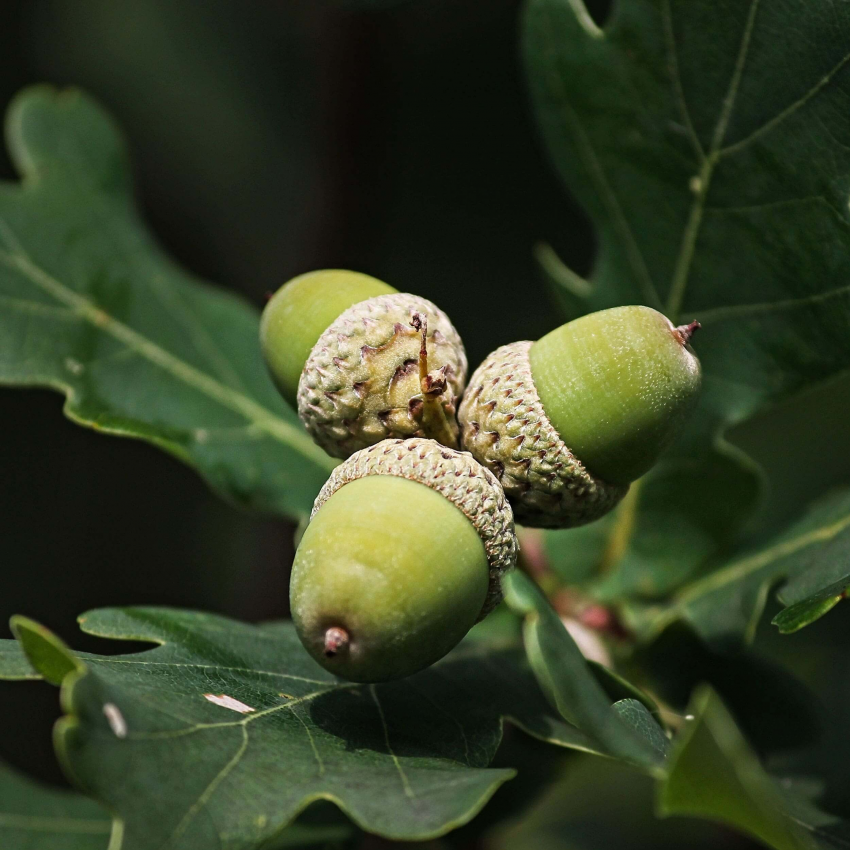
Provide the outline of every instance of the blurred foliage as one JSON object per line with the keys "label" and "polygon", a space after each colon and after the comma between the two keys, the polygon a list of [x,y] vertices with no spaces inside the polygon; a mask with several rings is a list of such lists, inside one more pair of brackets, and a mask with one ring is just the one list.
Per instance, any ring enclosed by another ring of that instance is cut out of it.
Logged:
{"label": "blurred foliage", "polygon": [[[266,293],[297,272],[326,265],[358,268],[447,305],[475,363],[497,344],[538,335],[561,321],[558,309],[572,310],[540,269],[557,276],[558,264],[587,276],[594,256],[594,238],[584,214],[558,186],[538,143],[517,57],[518,0],[419,0],[415,3],[300,0],[249,5],[223,0],[194,4],[147,0],[122,5],[103,0],[10,0],[0,5],[0,93],[4,106],[23,84],[42,81],[85,86],[117,116],[131,142],[139,200],[161,243],[192,272],[226,286],[260,306]],[[188,469],[145,445],[101,439],[60,419],[58,399],[46,393],[1,391],[0,463],[7,486],[0,489],[0,515],[4,516],[3,616],[19,611],[39,616],[70,638],[78,611],[102,605],[153,603],[203,608],[254,621],[285,615],[292,526],[246,516],[219,502]],[[848,623],[840,611],[788,639],[763,622],[755,641],[756,666],[683,652],[660,663],[698,670],[713,683],[775,772],[818,775],[826,780],[824,803],[831,811],[850,816],[849,748],[844,730],[850,702]],[[488,848],[747,848],[751,842],[720,827],[683,819],[655,821],[649,780],[602,759],[569,756],[546,765],[535,751],[521,777],[506,784],[482,814],[482,826],[525,811],[510,831],[498,827],[484,842]],[[805,503],[850,480],[847,422],[850,417],[850,375],[742,422],[729,437],[767,471],[769,496],[746,532],[754,545],[783,530]],[[52,689],[37,684],[0,687],[0,755],[44,779],[62,781],[53,759],[48,728],[58,709]],[[758,665],[791,669],[820,700],[811,711],[799,712],[798,683],[789,686],[756,733],[761,719],[736,713],[735,691],[778,693],[786,681]],[[588,579],[599,569],[600,524],[557,541],[563,575]],[[528,813],[542,781],[558,768],[566,774]],[[443,841],[461,848],[481,839],[463,830]],[[103,652],[103,641],[81,638],[74,645]],[[596,2],[589,9],[600,22],[608,4]],[[12,176],[0,152],[0,177]]]}
{"label": "blurred foliage", "polygon": [[[592,241],[587,224],[553,183],[528,115],[515,45],[518,2],[425,2],[366,12],[329,2],[298,0],[252,6],[219,0],[199,5],[140,0],[129,8],[101,0],[74,3],[13,0],[0,5],[0,97],[5,105],[24,84],[43,81],[85,86],[114,112],[130,140],[137,195],[161,243],[193,272],[230,287],[262,307],[264,294],[298,272],[325,265],[360,268],[439,301],[458,303],[452,312],[476,361],[496,342],[540,334],[557,321],[529,253],[534,240],[545,236],[578,268],[589,266]],[[241,514],[219,501],[189,469],[149,447],[85,433],[59,416],[60,401],[45,393],[3,390],[0,426],[0,466],[3,470],[4,590],[0,620],[16,612],[36,614],[71,637],[77,612],[97,605],[147,602],[201,608],[254,620],[286,615],[292,526]],[[0,698],[0,718],[13,733],[0,742],[0,753],[43,778],[62,781],[51,756],[48,728],[57,708],[48,691],[27,687],[29,711],[21,712],[11,698]],[[517,288],[534,296],[507,324],[495,294]],[[11,166],[0,149],[0,176],[12,178]]]}

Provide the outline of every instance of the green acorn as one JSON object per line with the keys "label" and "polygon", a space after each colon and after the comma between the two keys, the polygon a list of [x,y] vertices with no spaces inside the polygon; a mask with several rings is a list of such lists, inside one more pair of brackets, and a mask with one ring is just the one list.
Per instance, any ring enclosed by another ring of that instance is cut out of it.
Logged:
{"label": "green acorn", "polygon": [[378,682],[410,675],[434,663],[452,649],[473,625],[501,601],[501,575],[515,565],[517,546],[511,508],[494,476],[467,453],[456,451],[427,439],[413,438],[405,440],[387,440],[358,452],[336,468],[316,500],[310,521],[296,551],[290,586],[290,605],[298,636],[312,657],[332,673],[356,682]]}
{"label": "green acorn", "polygon": [[374,278],[351,271],[323,270],[298,276],[279,289],[265,306],[260,327],[261,347],[270,372],[281,394],[296,408],[303,423],[318,444],[332,456],[343,458],[387,438],[417,436],[434,438],[453,448],[458,445],[457,405],[465,384],[467,358],[460,338],[447,316],[429,300],[400,292]]}
{"label": "green acorn", "polygon": [[517,521],[528,526],[563,528],[590,522],[612,509],[626,493],[630,483],[649,470],[678,433],[697,396],[701,379],[700,363],[688,343],[699,323],[677,328],[659,312],[643,306],[623,306],[590,314],[559,327],[535,343],[524,341],[504,346],[489,355],[473,375],[459,411],[463,446],[496,475],[512,503]]}

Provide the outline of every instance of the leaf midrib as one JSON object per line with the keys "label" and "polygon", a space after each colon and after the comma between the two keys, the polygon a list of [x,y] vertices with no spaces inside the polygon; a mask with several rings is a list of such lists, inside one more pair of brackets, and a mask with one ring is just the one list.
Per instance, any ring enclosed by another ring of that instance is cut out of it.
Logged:
{"label": "leaf midrib", "polygon": [[[0,249],[0,262],[20,274],[31,283],[71,310],[97,329],[115,338],[136,353],[182,382],[245,418],[254,426],[274,439],[290,446],[306,458],[330,472],[337,464],[327,455],[305,434],[247,396],[227,386],[173,354],[112,316],[89,299],[74,291],[36,264],[21,250],[9,251]],[[7,235],[13,232],[5,223],[3,229]]]}
{"label": "leaf midrib", "polygon": [[[698,238],[701,228],[707,197],[714,171],[721,157],[723,143],[734,108],[749,50],[753,30],[760,0],[752,0],[730,83],[713,132],[709,151],[701,160],[699,174],[697,178],[695,195],[682,236],[666,305],[666,314],[674,324],[678,322],[687,288]],[[670,40],[669,48],[675,56],[675,47],[670,0],[665,0],[664,6],[665,16],[669,20]],[[690,116],[681,82],[677,80],[681,103],[685,115]],[[674,66],[678,72],[678,62]]]}
{"label": "leaf midrib", "polygon": [[[671,0],[665,0],[662,10],[672,83],[677,101],[700,167],[696,182],[697,189],[682,236],[666,307],[667,315],[674,323],[678,321],[686,292],[697,241],[701,227],[708,192],[714,172],[722,159],[739,152],[783,122],[818,95],[850,61],[850,51],[846,54],[814,85],[802,96],[743,138],[728,145],[723,145],[745,66],[760,0],[752,0],[737,59],[730,85],[713,132],[709,152],[704,152],[691,120],[680,76],[672,23]],[[711,311],[718,313],[728,311],[730,316],[736,314],[733,306]]]}
{"label": "leaf midrib", "polygon": [[819,527],[796,537],[781,542],[745,559],[736,562],[710,575],[693,585],[680,595],[676,607],[682,607],[693,603],[693,601],[730,583],[739,581],[743,578],[756,572],[777,560],[795,554],[808,546],[829,541],[846,529],[850,528],[850,514],[830,524]]}

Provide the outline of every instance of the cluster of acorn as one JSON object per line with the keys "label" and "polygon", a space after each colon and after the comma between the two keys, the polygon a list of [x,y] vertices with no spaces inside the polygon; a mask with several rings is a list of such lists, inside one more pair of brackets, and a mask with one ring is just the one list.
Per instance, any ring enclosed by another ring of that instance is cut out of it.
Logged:
{"label": "cluster of acorn", "polygon": [[265,360],[280,392],[295,407],[311,436],[330,455],[344,459],[321,490],[296,553],[290,587],[291,608],[299,638],[313,657],[331,672],[357,682],[381,681],[413,674],[440,659],[501,600],[500,577],[514,567],[518,548],[513,521],[533,527],[565,528],[593,521],[612,509],[675,436],[700,387],[700,365],[688,343],[697,323],[677,328],[659,312],[643,306],[618,307],[590,314],[559,327],[538,341],[504,345],[486,358],[465,387],[467,359],[460,337],[446,315],[427,299],[400,292],[372,277],[350,271],[317,271],[292,279],[269,300],[259,331]]}

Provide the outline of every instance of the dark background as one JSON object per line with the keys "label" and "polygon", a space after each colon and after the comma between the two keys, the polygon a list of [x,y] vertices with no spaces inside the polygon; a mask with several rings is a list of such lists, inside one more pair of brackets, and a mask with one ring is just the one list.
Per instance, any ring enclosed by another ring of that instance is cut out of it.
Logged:
{"label": "dark background", "polygon": [[[360,2],[360,11],[328,0],[206,0],[202,2],[87,0],[1,0],[0,5],[0,104],[31,82],[81,85],[102,100],[124,126],[134,156],[139,201],[159,240],[184,266],[262,306],[265,295],[296,274],[318,267],[353,267],[430,298],[447,309],[463,337],[473,365],[498,344],[537,337],[561,321],[531,256],[534,242],[547,240],[578,273],[589,273],[594,251],[593,232],[581,211],[557,182],[537,139],[522,79],[517,43],[518,0],[423,0],[400,4]],[[285,615],[293,527],[283,521],[242,514],[214,497],[188,468],[144,443],[98,436],[66,421],[55,393],[0,389],[0,580],[0,622],[19,612],[41,620],[78,648],[103,650],[103,642],[78,635],[74,618],[89,607],[129,604],[166,604],[211,610],[254,621]],[[780,525],[813,496],[850,477],[850,381],[844,379],[739,428],[737,439],[772,471],[772,495],[762,516],[762,530]],[[761,651],[788,664],[820,695],[826,735],[800,765],[830,778],[832,808],[850,810],[847,751],[840,723],[847,704],[847,630],[841,609],[803,634],[780,641],[766,628]],[[46,780],[62,782],[51,748],[50,727],[58,712],[55,689],[39,684],[0,684],[0,756]],[[617,846],[639,847],[677,840],[673,831],[646,826],[648,839],[635,827],[616,838]],[[603,831],[583,828],[573,847],[606,846]],[[0,153],[0,177],[14,178],[5,153]],[[627,808],[612,820],[638,817]],[[600,17],[607,3],[590,7]]]}

